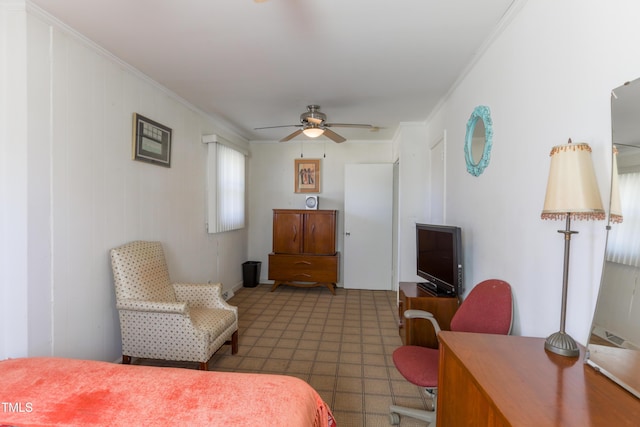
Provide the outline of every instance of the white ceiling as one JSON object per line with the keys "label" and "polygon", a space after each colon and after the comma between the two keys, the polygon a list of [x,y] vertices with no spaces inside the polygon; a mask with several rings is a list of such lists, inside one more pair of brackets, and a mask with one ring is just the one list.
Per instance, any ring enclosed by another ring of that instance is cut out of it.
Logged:
{"label": "white ceiling", "polygon": [[401,121],[424,121],[495,30],[503,17],[518,0],[270,0],[261,2],[246,0],[30,0],[35,4],[207,113],[225,120],[242,136],[250,140],[278,140],[296,129],[292,128],[254,131],[255,127],[296,124],[308,104],[319,104],[329,123],[369,123],[380,128],[378,133],[363,129],[332,128],[348,139],[390,139]]}

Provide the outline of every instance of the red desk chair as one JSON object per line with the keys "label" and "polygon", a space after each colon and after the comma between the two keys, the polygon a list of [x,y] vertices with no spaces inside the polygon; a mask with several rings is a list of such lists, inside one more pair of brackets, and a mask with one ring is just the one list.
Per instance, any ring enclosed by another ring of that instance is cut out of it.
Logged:
{"label": "red desk chair", "polygon": [[[495,279],[491,279],[482,282],[474,287],[460,306],[451,321],[451,331],[498,334],[508,335],[511,330],[513,314],[513,305],[511,287],[507,282]],[[396,367],[405,379],[418,386],[424,387],[431,400],[428,411],[402,407],[394,405],[390,405],[390,423],[397,426],[400,422],[400,414],[431,423],[436,421],[436,405],[439,359],[439,350],[425,347],[406,345],[395,350],[393,354],[393,360]],[[407,319],[420,318],[430,320],[437,335],[441,329],[431,313],[420,310],[408,310],[403,314]]]}

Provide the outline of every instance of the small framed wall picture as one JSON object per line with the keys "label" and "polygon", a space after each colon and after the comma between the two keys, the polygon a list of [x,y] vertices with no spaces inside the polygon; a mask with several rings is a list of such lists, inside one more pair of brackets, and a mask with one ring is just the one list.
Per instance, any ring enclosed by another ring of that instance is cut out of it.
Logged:
{"label": "small framed wall picture", "polygon": [[134,112],[133,117],[133,159],[166,167],[170,167],[171,163],[172,130],[161,124]]}
{"label": "small framed wall picture", "polygon": [[295,169],[294,173],[295,189],[295,193],[320,193],[320,180],[321,176],[320,163],[320,159],[295,159]]}

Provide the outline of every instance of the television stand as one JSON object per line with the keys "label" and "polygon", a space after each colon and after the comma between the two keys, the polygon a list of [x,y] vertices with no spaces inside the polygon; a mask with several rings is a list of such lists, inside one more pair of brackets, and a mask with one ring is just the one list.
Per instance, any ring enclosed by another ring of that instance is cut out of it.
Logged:
{"label": "television stand", "polygon": [[399,323],[399,333],[402,339],[403,345],[415,345],[433,348],[438,348],[438,341],[431,322],[425,319],[404,319],[404,313],[406,310],[415,309],[427,311],[433,314],[442,330],[450,330],[450,322],[459,305],[459,301],[456,296],[446,295],[439,295],[435,291],[428,289],[426,290],[422,289],[421,283],[413,282],[400,282],[399,287],[399,303],[398,307]]}
{"label": "television stand", "polygon": [[434,296],[455,296],[454,292],[449,292],[438,288],[436,284],[427,280],[426,282],[417,282],[417,287],[424,291],[433,295]]}

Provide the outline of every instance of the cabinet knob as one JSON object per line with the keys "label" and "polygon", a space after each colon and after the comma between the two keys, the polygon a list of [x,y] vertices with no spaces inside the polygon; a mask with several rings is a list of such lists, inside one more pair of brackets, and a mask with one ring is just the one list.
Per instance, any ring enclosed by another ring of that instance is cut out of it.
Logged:
{"label": "cabinet knob", "polygon": [[345,234],[346,236],[350,236],[350,232],[346,232]]}

